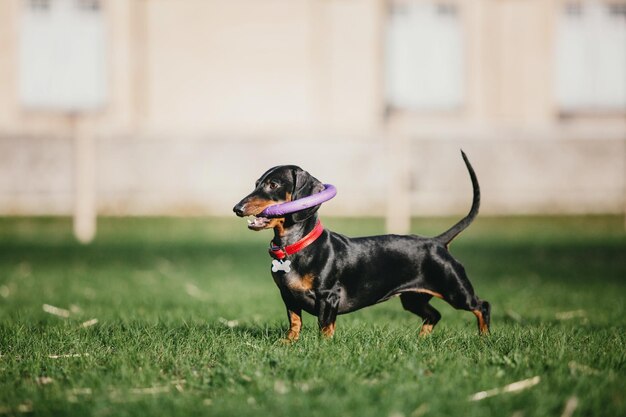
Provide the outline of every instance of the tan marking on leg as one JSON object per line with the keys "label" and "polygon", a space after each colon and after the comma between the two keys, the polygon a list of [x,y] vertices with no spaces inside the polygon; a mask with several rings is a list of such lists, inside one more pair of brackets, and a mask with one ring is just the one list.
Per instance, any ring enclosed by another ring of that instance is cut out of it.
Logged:
{"label": "tan marking on leg", "polygon": [[298,340],[302,325],[302,321],[301,316],[294,312],[289,311],[290,328],[287,333],[286,337],[287,341],[292,342]]}
{"label": "tan marking on leg", "polygon": [[425,289],[416,289],[415,292],[428,294],[437,298],[441,299],[445,298],[439,293],[435,292],[431,290]]}
{"label": "tan marking on leg", "polygon": [[489,329],[484,319],[482,312],[479,310],[472,310],[472,313],[477,317],[479,329],[479,333],[482,335],[488,334],[489,330]]}
{"label": "tan marking on leg", "polygon": [[323,337],[328,338],[328,339],[333,337],[335,330],[335,324],[334,322],[326,326],[321,328],[321,333]]}
{"label": "tan marking on leg", "polygon": [[419,334],[419,336],[424,337],[429,335],[432,333],[434,326],[435,325],[429,324],[423,324]]}

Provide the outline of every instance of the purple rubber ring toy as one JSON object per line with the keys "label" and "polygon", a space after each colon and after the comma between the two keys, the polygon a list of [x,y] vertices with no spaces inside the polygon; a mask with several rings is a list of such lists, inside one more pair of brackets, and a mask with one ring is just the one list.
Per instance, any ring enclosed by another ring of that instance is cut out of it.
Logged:
{"label": "purple rubber ring toy", "polygon": [[278,217],[300,211],[323,203],[335,197],[337,191],[334,185],[328,184],[323,184],[325,188],[318,193],[292,201],[278,204],[267,207],[259,216],[266,217]]}

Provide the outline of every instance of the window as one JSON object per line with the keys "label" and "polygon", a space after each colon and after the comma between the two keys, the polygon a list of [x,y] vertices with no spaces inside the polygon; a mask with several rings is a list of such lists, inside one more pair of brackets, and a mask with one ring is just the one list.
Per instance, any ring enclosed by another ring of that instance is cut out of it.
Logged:
{"label": "window", "polygon": [[391,6],[386,43],[386,97],[388,105],[392,108],[419,110],[450,110],[460,107],[463,101],[464,68],[461,19],[456,3],[393,0]]}
{"label": "window", "polygon": [[30,9],[35,10],[40,10],[45,11],[49,10],[50,6],[50,1],[52,0],[29,0],[29,5]]}
{"label": "window", "polygon": [[45,109],[53,109],[63,111],[77,111],[100,107],[104,104],[106,93],[105,43],[104,20],[99,0],[23,0],[22,14],[20,24],[19,63],[19,93],[21,102],[26,108]]}
{"label": "window", "polygon": [[602,1],[583,1],[566,3],[559,19],[557,30],[556,59],[556,93],[558,104],[563,112],[590,111],[626,111],[626,3],[609,3]]}
{"label": "window", "polygon": [[77,7],[80,9],[90,11],[88,10],[95,11],[100,10],[100,0],[76,0],[77,2]]}

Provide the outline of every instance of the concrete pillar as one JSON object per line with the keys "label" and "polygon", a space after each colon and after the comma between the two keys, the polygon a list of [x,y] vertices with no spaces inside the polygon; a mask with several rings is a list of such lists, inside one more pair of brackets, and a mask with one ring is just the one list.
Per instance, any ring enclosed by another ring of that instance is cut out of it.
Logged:
{"label": "concrete pillar", "polygon": [[97,215],[96,210],[95,171],[95,144],[94,133],[90,121],[79,114],[73,114],[69,116],[70,118],[74,142],[74,190],[75,194],[74,201],[73,228],[75,237],[82,243],[90,243],[94,238],[96,233]]}

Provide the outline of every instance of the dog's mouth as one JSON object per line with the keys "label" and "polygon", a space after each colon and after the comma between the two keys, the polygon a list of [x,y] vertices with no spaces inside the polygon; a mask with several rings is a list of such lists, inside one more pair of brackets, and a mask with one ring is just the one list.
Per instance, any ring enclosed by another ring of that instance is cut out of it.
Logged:
{"label": "dog's mouth", "polygon": [[267,228],[270,223],[271,219],[265,217],[259,216],[249,216],[248,220],[248,228],[251,230],[258,231]]}
{"label": "dog's mouth", "polygon": [[249,230],[258,231],[275,227],[281,220],[271,216],[264,215],[264,210],[269,206],[275,204],[274,202],[253,200],[252,202],[248,201],[244,203],[241,203],[235,206],[234,210],[238,217],[247,218],[247,226]]}

